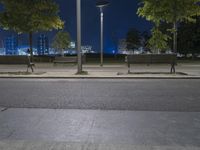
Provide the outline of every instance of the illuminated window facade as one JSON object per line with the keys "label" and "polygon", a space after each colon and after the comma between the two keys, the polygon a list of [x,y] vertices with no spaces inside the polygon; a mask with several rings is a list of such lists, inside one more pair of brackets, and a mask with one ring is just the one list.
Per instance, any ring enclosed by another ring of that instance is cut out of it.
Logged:
{"label": "illuminated window facade", "polygon": [[38,55],[49,55],[49,40],[47,36],[43,34],[42,34],[38,37],[37,42],[37,49]]}
{"label": "illuminated window facade", "polygon": [[12,37],[8,37],[4,40],[5,52],[6,55],[18,55],[18,41],[16,36],[10,36]]}

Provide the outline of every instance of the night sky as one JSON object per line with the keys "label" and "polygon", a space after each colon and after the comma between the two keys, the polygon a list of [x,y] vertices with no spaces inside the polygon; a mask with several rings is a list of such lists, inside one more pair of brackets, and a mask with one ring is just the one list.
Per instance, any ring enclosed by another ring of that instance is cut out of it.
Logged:
{"label": "night sky", "polygon": [[[136,13],[138,6],[138,0],[108,0],[110,4],[104,11],[104,44],[105,48],[104,48],[106,52],[112,52],[114,49],[116,41],[120,39],[125,38],[128,30],[133,27],[139,29],[137,30],[143,31],[150,30],[151,24],[143,19],[138,17]],[[94,50],[99,50],[100,30],[99,9],[95,7],[96,0],[82,0],[82,45],[92,45]],[[65,30],[69,32],[73,41],[77,40],[76,39],[76,0],[55,0],[60,6],[60,14],[61,18],[65,21]],[[0,37],[2,38],[11,34],[13,34],[9,32],[5,32],[1,30]],[[25,40],[27,36],[21,36],[21,44],[26,44],[28,40]],[[50,41],[51,41],[55,32],[47,33],[49,37]]]}

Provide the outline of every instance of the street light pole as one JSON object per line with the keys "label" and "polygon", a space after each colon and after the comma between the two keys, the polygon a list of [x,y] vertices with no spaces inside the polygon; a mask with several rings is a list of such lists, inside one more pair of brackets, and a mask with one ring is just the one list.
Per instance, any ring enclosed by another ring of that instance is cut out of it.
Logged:
{"label": "street light pole", "polygon": [[104,23],[104,17],[103,8],[109,5],[109,2],[105,1],[101,1],[103,0],[100,1],[96,3],[96,7],[100,8],[100,25],[101,23],[100,27],[101,25],[100,30],[101,30],[100,33],[100,54],[101,52],[100,57],[100,62],[101,60],[100,65],[102,68],[103,66],[103,55],[104,51],[103,53],[104,45],[104,37],[103,39],[104,35],[104,25],[103,27]]}
{"label": "street light pole", "polygon": [[77,74],[81,74],[82,72],[82,59],[81,44],[81,0],[76,0],[76,5],[77,9],[76,7],[77,13],[77,46],[78,62],[78,69]]}
{"label": "street light pole", "polygon": [[101,62],[100,66],[103,67],[103,47],[104,43],[103,39],[104,33],[103,34],[104,29],[103,26],[104,20],[103,16],[104,18],[103,9],[101,6],[100,11],[100,16],[101,28],[101,32],[100,37],[101,35],[100,40],[101,40],[100,45],[101,58]]}

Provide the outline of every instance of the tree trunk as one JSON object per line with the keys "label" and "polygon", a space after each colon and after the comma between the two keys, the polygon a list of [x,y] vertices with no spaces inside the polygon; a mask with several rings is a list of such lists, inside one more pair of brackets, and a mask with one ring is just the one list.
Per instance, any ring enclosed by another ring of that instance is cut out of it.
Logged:
{"label": "tree trunk", "polygon": [[176,53],[177,53],[177,23],[176,20],[173,24],[173,30],[174,28],[173,37],[173,52]]}
{"label": "tree trunk", "polygon": [[64,49],[62,49],[61,52],[61,56],[64,57]]}
{"label": "tree trunk", "polygon": [[195,57],[195,53],[192,53],[192,60],[195,60],[196,56]]}
{"label": "tree trunk", "polygon": [[184,57],[187,58],[187,53],[186,54],[185,52]]}
{"label": "tree trunk", "polygon": [[32,63],[33,60],[33,44],[32,39],[33,41],[33,36],[32,32],[29,32],[29,40],[30,52],[30,57],[31,55],[30,59]]}

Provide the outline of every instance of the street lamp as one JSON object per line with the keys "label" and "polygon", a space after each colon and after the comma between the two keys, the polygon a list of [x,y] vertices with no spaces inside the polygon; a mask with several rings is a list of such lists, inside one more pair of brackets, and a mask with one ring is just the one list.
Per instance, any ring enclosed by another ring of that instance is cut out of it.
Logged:
{"label": "street lamp", "polygon": [[76,7],[77,15],[76,13],[77,17],[77,47],[78,63],[78,69],[77,74],[81,74],[82,72],[82,60],[81,45],[81,0],[76,0]]}
{"label": "street lamp", "polygon": [[103,66],[103,44],[104,46],[103,41],[103,24],[104,18],[103,20],[104,15],[103,12],[103,8],[109,5],[109,2],[102,0],[100,2],[99,0],[96,4],[96,8],[97,6],[100,10],[100,19],[101,29],[100,33],[101,31],[100,38],[100,49],[101,57],[100,55],[101,59],[101,63],[100,66]]}

